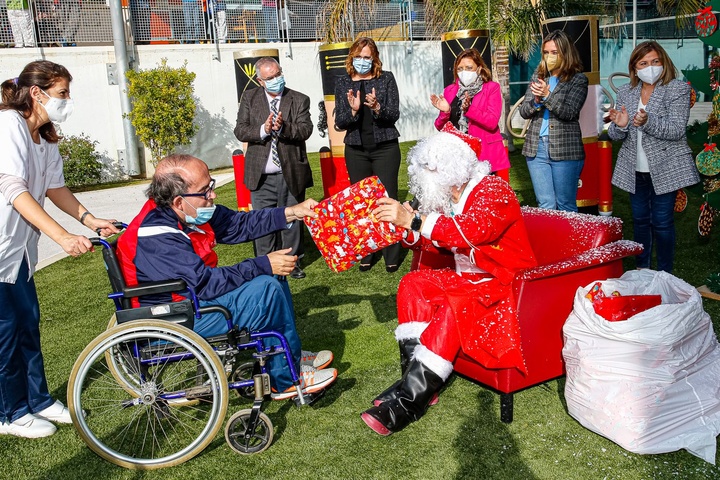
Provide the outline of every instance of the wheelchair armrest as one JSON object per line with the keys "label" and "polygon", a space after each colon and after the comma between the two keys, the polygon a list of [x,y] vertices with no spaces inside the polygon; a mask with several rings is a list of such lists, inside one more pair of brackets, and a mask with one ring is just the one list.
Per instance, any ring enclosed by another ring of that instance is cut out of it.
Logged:
{"label": "wheelchair armrest", "polygon": [[220,313],[224,316],[226,320],[231,320],[232,316],[229,310],[223,306],[217,305],[209,305],[204,307],[200,307],[198,310],[200,314],[210,313],[215,312]]}
{"label": "wheelchair armrest", "polygon": [[143,283],[133,286],[125,287],[122,292],[124,297],[129,298],[165,293],[179,292],[187,289],[187,286],[184,280],[176,279],[172,280],[149,282]]}
{"label": "wheelchair armrest", "polygon": [[627,240],[619,240],[586,251],[561,261],[528,269],[520,273],[515,279],[526,281],[559,275],[578,270],[605,263],[641,253],[643,249],[642,245],[633,241]]}

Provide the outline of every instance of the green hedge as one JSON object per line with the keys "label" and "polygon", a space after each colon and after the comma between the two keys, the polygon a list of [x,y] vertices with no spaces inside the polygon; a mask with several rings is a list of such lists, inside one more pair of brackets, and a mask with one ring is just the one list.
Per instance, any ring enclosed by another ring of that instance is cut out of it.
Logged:
{"label": "green hedge", "polygon": [[92,140],[83,133],[78,136],[67,136],[61,139],[58,145],[63,162],[63,169],[66,185],[69,187],[76,187],[86,185],[99,183],[100,182],[103,165],[100,160],[100,156],[95,149],[98,142]]}

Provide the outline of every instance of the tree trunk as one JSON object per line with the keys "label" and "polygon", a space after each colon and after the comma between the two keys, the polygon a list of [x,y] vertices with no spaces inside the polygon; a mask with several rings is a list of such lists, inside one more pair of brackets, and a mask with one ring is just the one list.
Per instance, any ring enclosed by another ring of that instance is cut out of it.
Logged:
{"label": "tree trunk", "polygon": [[509,152],[514,152],[513,137],[507,129],[507,119],[512,105],[510,96],[509,77],[509,51],[507,46],[498,44],[495,49],[494,56],[494,69],[496,81],[500,84],[501,92],[503,100],[503,110],[500,121],[501,131],[506,139]]}

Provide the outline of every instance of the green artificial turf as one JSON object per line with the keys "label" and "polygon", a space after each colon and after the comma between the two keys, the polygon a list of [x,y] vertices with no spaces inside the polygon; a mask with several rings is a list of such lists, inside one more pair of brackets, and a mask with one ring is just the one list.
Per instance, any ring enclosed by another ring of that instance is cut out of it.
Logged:
{"label": "green artificial turf", "polygon": [[[267,451],[250,457],[233,453],[220,434],[201,455],[182,465],[149,473],[131,472],[102,460],[86,447],[72,426],[64,426],[52,437],[34,441],[0,436],[0,479],[223,479],[227,478],[432,479],[697,479],[720,478],[720,470],[684,451],[658,455],[637,455],[584,428],[568,415],[563,397],[564,380],[551,381],[516,394],[514,420],[510,425],[499,421],[499,395],[462,378],[453,378],[439,399],[422,420],[386,439],[366,428],[359,416],[375,395],[399,377],[398,354],[393,335],[397,320],[395,298],[399,281],[409,268],[409,256],[396,274],[386,274],[382,261],[366,274],[354,269],[337,275],[328,269],[309,238],[303,264],[308,278],[290,281],[297,314],[297,324],[305,350],[333,349],[339,377],[336,385],[315,406],[299,409],[287,402],[268,402],[265,410],[275,426],[275,440]],[[105,328],[114,308],[106,296],[109,287],[100,254],[96,253],[76,259],[66,258],[38,272],[36,278],[42,313],[42,337],[48,381],[52,395],[65,401],[67,381],[74,362],[83,348]],[[694,285],[702,284],[709,273],[718,272],[717,231],[707,240],[698,237],[696,225],[701,199],[699,190],[691,190],[688,209],[677,216],[678,241],[675,274]],[[523,204],[535,204],[525,162],[518,150],[512,157],[511,182]],[[253,254],[251,245],[218,247],[221,264],[231,264]],[[625,220],[625,237],[632,238],[627,193],[614,191],[614,214]],[[218,189],[219,203],[235,207],[233,184]],[[311,157],[317,185],[307,195],[319,199],[322,195],[318,156]],[[231,393],[228,416],[250,404]],[[705,306],[718,328],[719,304],[705,299]],[[407,195],[407,178],[403,167],[400,180],[402,198]],[[136,212],[128,212],[124,220],[129,221]]]}

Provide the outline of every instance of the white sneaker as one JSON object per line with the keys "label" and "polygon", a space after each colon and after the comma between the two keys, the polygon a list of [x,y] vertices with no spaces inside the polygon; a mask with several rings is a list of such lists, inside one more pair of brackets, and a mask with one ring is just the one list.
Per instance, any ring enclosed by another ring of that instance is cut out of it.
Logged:
{"label": "white sneaker", "polygon": [[35,412],[34,415],[39,418],[61,424],[71,424],[72,421],[69,410],[65,407],[61,401],[56,400],[54,404],[39,412]]}
{"label": "white sneaker", "polygon": [[55,433],[57,428],[51,423],[29,413],[11,423],[0,423],[0,434],[4,434],[27,438],[39,438],[49,436]]}
{"label": "white sneaker", "polygon": [[317,370],[322,370],[331,364],[334,358],[334,356],[332,352],[328,350],[323,350],[318,352],[314,352],[302,350],[301,353],[301,358],[300,362],[301,366],[310,366]]}
{"label": "white sneaker", "polygon": [[[302,364],[300,377],[301,383],[301,388],[304,394],[310,394],[319,392],[334,383],[337,377],[337,370],[333,368],[318,370]],[[274,400],[284,400],[293,398],[297,396],[297,392],[296,387],[292,386],[283,392],[273,392],[270,397]]]}

